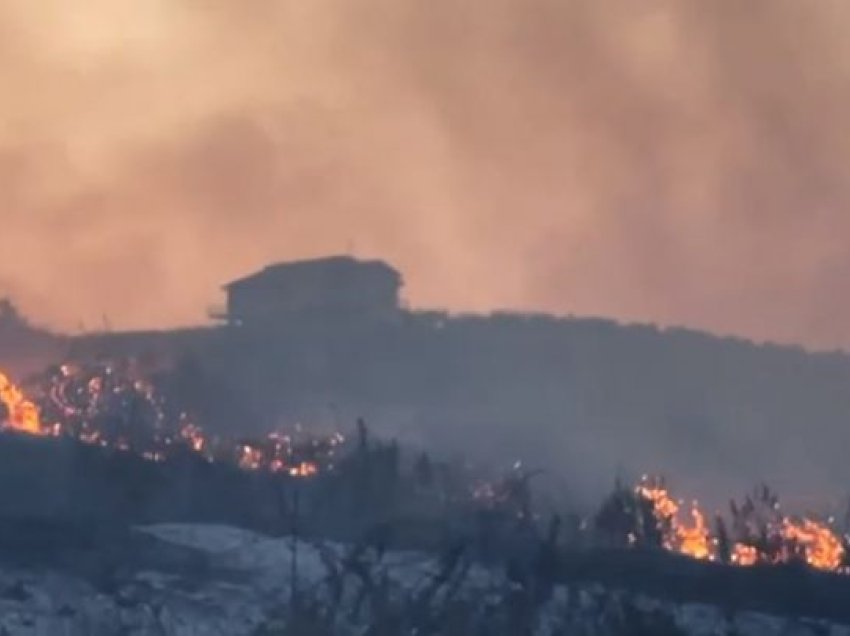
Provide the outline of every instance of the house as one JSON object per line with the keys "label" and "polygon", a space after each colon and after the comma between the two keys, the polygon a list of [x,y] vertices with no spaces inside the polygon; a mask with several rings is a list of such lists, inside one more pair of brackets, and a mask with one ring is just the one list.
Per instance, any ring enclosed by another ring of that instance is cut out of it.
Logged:
{"label": "house", "polygon": [[382,320],[395,318],[400,312],[400,293],[402,278],[399,272],[384,262],[375,260],[365,261],[348,256],[335,256],[270,265],[258,272],[225,285],[227,302],[225,311],[211,312],[211,316],[233,326],[278,324],[288,320]]}

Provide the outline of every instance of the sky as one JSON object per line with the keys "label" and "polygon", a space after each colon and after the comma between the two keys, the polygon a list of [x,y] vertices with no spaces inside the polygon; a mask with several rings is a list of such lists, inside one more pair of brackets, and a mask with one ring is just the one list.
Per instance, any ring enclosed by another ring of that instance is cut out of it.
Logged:
{"label": "sky", "polygon": [[271,262],[343,252],[391,261],[406,277],[405,295],[412,306],[468,311],[514,308],[677,325],[819,348],[850,347],[850,140],[846,127],[850,105],[850,4],[844,0],[643,0],[210,0],[3,0],[0,10],[0,293],[10,295],[34,321],[57,329],[165,327],[203,322],[209,305],[221,301],[220,285]]}

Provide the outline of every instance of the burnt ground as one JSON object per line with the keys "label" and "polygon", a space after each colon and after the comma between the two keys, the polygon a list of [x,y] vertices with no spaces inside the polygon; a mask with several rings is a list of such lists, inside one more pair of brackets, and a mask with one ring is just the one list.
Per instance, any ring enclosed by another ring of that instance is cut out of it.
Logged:
{"label": "burnt ground", "polygon": [[[357,482],[351,474],[308,482],[281,479],[277,476],[244,472],[233,466],[211,464],[193,456],[177,457],[163,463],[148,462],[129,454],[82,445],[71,441],[2,435],[0,445],[0,563],[14,567],[45,568],[71,572],[106,591],[139,571],[154,569],[201,581],[213,574],[202,552],[166,543],[133,529],[135,525],[169,522],[225,524],[281,536],[295,530],[307,536],[368,543],[377,550],[419,547],[441,558],[453,552],[477,556],[479,536],[461,521],[431,519],[423,512],[417,524],[415,514],[394,499],[365,512],[360,499],[355,499],[359,516],[350,505],[351,490],[340,493],[337,484]],[[798,566],[738,568],[700,562],[652,550],[572,549],[563,546],[554,550],[532,532],[517,551],[516,541],[496,550],[522,585],[597,584],[680,603],[688,602],[714,605],[732,612],[755,611],[787,616],[807,616],[850,625],[850,576],[820,573]],[[301,494],[300,508],[291,507],[296,487]],[[385,483],[380,486],[385,493],[393,490]],[[230,576],[228,572],[215,572],[218,578]],[[452,528],[457,532],[447,543]]]}

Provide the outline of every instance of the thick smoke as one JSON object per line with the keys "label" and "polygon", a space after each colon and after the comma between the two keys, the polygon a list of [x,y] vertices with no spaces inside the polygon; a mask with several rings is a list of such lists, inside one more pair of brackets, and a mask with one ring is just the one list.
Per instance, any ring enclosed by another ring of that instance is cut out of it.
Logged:
{"label": "thick smoke", "polygon": [[85,3],[10,1],[0,5],[0,219],[2,226],[1,292],[16,296],[26,311],[57,327],[99,326],[104,314],[115,327],[166,326],[200,321],[219,284],[269,261],[344,251],[387,258],[405,272],[412,304],[467,309],[521,307],[679,324],[819,346],[850,346],[850,308],[843,293],[850,270],[850,137],[843,132],[850,106],[850,42],[841,28],[850,17],[846,0],[656,1],[609,0],[447,0],[176,1],[90,0]]}

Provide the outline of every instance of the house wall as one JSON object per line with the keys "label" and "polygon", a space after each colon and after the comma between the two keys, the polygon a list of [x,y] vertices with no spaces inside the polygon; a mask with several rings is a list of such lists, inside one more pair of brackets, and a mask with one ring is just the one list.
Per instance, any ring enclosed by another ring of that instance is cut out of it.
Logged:
{"label": "house wall", "polygon": [[230,316],[244,323],[301,315],[326,313],[377,317],[393,315],[399,311],[398,282],[392,276],[377,272],[352,271],[328,275],[323,272],[304,272],[297,275],[270,276],[232,286],[228,293],[228,311]]}

